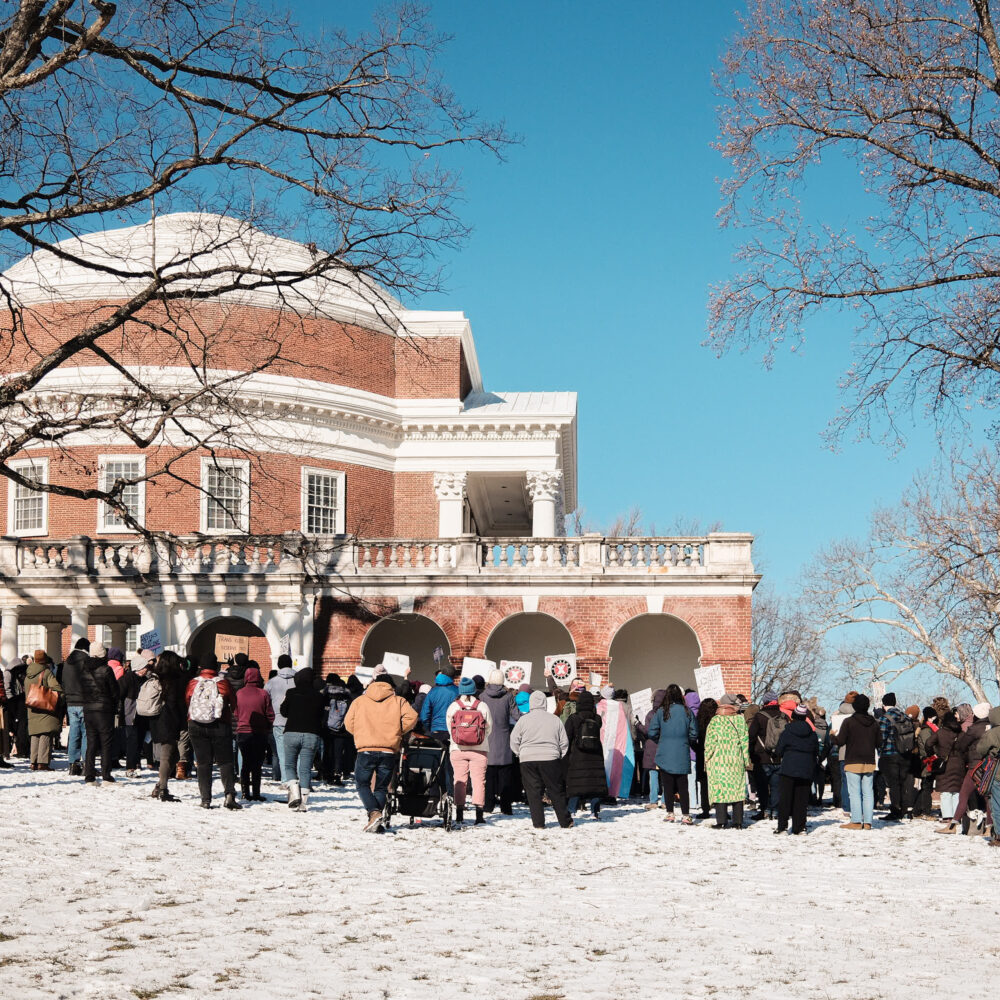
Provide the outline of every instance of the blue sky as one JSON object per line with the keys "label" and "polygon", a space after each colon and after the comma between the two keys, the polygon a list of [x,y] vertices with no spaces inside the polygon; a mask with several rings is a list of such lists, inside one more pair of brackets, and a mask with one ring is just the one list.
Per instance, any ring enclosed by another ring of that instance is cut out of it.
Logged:
{"label": "blue sky", "polygon": [[[448,293],[420,303],[425,308],[463,309],[471,319],[487,388],[495,390],[572,389],[579,393],[580,501],[598,528],[634,503],[665,534],[680,516],[757,535],[756,559],[777,588],[790,590],[804,561],[831,538],[863,532],[872,506],[891,502],[937,451],[932,427],[911,422],[908,446],[896,456],[878,445],[848,442],[833,454],[820,437],[839,406],[837,380],[850,362],[851,319],[832,314],[811,326],[804,353],[781,355],[770,372],[752,354],[717,358],[705,346],[708,287],[731,272],[732,235],[717,228],[718,183],[726,164],[711,147],[717,131],[711,73],[735,22],[730,5],[635,4],[438,2],[430,5],[435,26],[454,36],[442,59],[447,79],[465,103],[502,120],[523,139],[500,165],[485,155],[463,156],[464,218],[476,229],[466,248],[448,258]],[[370,6],[359,2],[340,11],[359,20]]]}

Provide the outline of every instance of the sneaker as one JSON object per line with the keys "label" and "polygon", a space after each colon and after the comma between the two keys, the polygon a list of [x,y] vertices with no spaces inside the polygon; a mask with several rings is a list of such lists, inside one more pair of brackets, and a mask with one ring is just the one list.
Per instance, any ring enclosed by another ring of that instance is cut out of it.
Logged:
{"label": "sneaker", "polygon": [[644,804],[644,810],[649,811],[656,810],[658,807],[658,803],[649,802],[649,803]]}
{"label": "sneaker", "polygon": [[852,823],[841,824],[840,828],[847,830],[860,830],[864,828],[863,824],[859,823]]}
{"label": "sneaker", "polygon": [[139,771],[135,769],[128,769],[126,772],[126,776],[129,778],[135,778],[139,776]]}
{"label": "sneaker", "polygon": [[934,830],[936,834],[952,835],[957,834],[957,826],[950,823],[948,826]]}
{"label": "sneaker", "polygon": [[364,832],[376,832],[381,825],[382,819],[382,813],[377,811],[373,811],[369,813],[367,822],[364,828]]}
{"label": "sneaker", "polygon": [[675,821],[675,818],[673,812],[669,812],[664,816],[664,821],[670,823]]}
{"label": "sneaker", "polygon": [[682,816],[680,821],[682,825],[693,825],[693,818],[689,815]]}
{"label": "sneaker", "polygon": [[871,831],[872,829],[872,825],[870,824],[863,824],[863,830],[867,831]]}
{"label": "sneaker", "polygon": [[69,769],[69,775],[74,776],[82,776],[83,772],[83,768],[81,763],[78,761],[70,764]]}

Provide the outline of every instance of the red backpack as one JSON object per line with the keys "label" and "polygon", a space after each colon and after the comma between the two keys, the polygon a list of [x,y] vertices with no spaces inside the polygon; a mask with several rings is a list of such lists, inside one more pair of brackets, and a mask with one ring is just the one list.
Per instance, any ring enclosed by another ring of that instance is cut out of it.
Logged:
{"label": "red backpack", "polygon": [[486,719],[478,709],[481,703],[477,698],[470,708],[460,708],[454,713],[451,724],[451,733],[454,744],[458,746],[473,747],[481,745],[486,737]]}

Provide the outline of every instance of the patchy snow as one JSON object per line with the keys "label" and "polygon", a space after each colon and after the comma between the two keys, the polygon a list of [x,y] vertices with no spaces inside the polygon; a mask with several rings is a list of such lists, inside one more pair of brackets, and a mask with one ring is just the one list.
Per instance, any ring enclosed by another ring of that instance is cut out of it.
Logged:
{"label": "patchy snow", "polygon": [[0,829],[3,839],[0,894],[5,919],[0,936],[0,994],[6,998],[126,998],[230,996],[252,998],[504,998],[508,1000],[682,997],[821,998],[825,1000],[909,997],[921,980],[938,997],[969,996],[974,981],[1000,958],[999,854],[979,838],[939,837],[923,822],[865,833],[839,830],[840,812],[811,817],[808,837],[774,837],[767,822],[740,833],[663,823],[663,814],[631,806],[605,809],[600,823],[582,819],[573,830],[531,831],[526,810],[448,835],[436,822],[380,836],[362,834],[363,813],[352,788],[317,791],[303,815],[278,803],[252,804],[240,812],[199,809],[195,781],[171,783],[182,803],[164,804],[149,798],[153,775],[92,789],[61,771],[31,774],[24,766],[0,774]]}

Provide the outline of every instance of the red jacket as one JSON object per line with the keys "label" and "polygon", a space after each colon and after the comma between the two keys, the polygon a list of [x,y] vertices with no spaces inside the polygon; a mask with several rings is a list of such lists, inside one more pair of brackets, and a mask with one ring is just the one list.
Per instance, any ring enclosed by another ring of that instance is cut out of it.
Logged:
{"label": "red jacket", "polygon": [[214,678],[218,679],[218,690],[224,701],[222,721],[231,723],[233,713],[237,708],[237,699],[230,683],[226,678],[219,679],[217,671],[205,669],[189,682],[184,699],[188,706],[200,678]]}
{"label": "red jacket", "polygon": [[245,685],[236,694],[237,706],[236,714],[237,722],[237,733],[266,735],[271,731],[275,715],[270,696],[263,688],[263,682],[259,670],[251,666],[244,672]]}

